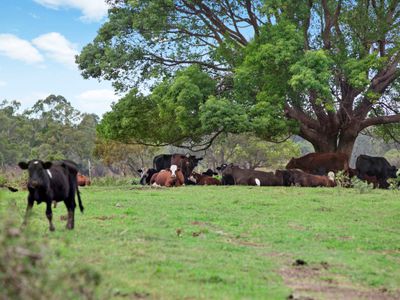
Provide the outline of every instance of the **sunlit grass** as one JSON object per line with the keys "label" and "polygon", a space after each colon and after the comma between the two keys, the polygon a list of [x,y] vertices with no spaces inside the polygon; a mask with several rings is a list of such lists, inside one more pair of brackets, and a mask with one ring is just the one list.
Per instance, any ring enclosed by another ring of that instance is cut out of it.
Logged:
{"label": "sunlit grass", "polygon": [[[102,293],[117,298],[125,296],[172,299],[197,298],[208,299],[285,299],[291,292],[281,275],[281,270],[290,267],[295,259],[303,259],[309,266],[325,264],[330,266],[324,273],[325,277],[340,278],[350,284],[371,288],[400,289],[400,193],[393,191],[372,190],[365,194],[360,194],[356,189],[239,187],[199,187],[193,186],[167,189],[120,187],[93,187],[81,188],[85,212],[82,216],[77,210],[75,231],[67,231],[59,216],[67,214],[65,207],[61,202],[54,211],[56,231],[50,234],[44,211],[44,205],[34,207],[30,225],[38,231],[38,235],[48,238],[54,256],[50,259],[55,268],[65,262],[71,262],[89,265],[102,274]],[[16,202],[16,209],[22,217],[26,204],[26,191],[14,194],[5,193],[0,209],[4,210],[11,203]]]}

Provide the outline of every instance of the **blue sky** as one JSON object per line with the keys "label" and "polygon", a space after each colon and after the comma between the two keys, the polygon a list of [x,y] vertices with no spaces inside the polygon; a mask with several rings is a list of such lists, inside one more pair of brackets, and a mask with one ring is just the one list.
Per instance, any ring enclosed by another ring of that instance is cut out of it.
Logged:
{"label": "blue sky", "polygon": [[100,116],[106,111],[110,110],[110,104],[118,99],[109,82],[83,79],[74,61],[74,56],[88,43],[92,41],[101,25],[106,20],[107,8],[104,0],[1,0],[0,9],[0,99],[15,100],[21,102],[23,109],[32,106],[38,99],[42,99],[51,94],[62,95],[78,109],[84,112],[95,113]]}

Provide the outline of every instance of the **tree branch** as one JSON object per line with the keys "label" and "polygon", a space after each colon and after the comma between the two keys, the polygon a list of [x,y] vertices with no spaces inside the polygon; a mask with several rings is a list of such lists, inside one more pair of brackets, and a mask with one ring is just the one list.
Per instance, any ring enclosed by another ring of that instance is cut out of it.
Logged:
{"label": "tree branch", "polygon": [[400,123],[400,114],[395,114],[397,115],[386,116],[382,116],[372,117],[365,120],[361,122],[361,126],[360,128],[361,130],[366,128],[370,126],[377,125],[395,123]]}

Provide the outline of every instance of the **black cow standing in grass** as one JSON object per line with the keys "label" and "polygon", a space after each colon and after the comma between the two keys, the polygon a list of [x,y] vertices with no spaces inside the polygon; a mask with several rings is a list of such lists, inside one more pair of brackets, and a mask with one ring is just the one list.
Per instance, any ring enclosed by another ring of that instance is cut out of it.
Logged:
{"label": "black cow standing in grass", "polygon": [[380,188],[388,188],[389,186],[387,179],[390,178],[397,178],[397,169],[395,166],[391,166],[387,160],[383,157],[374,157],[366,155],[360,155],[356,161],[356,169],[359,179],[365,180],[369,177],[376,177]]}
{"label": "black cow standing in grass", "polygon": [[24,220],[24,224],[26,224],[35,200],[39,205],[42,201],[46,203],[46,215],[48,219],[50,231],[54,231],[55,228],[52,222],[52,211],[51,207],[52,201],[59,202],[63,200],[68,210],[67,229],[74,229],[74,214],[76,205],[75,200],[75,193],[77,193],[79,203],[79,207],[82,213],[84,209],[81,201],[80,194],[77,183],[77,176],[78,170],[77,166],[74,162],[67,160],[52,162],[44,162],[40,160],[32,160],[28,162],[21,162],[18,164],[21,169],[28,170],[29,176],[27,186],[29,191],[27,208]]}

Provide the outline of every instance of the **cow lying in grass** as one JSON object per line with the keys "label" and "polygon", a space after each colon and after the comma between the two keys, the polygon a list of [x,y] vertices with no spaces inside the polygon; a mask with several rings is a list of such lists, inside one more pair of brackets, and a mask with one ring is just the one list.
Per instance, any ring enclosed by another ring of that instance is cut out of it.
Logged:
{"label": "cow lying in grass", "polygon": [[332,187],[336,186],[335,180],[335,176],[333,172],[328,172],[328,176],[322,175],[315,175],[304,172],[300,170],[292,169],[288,170],[276,170],[276,176],[282,178],[283,184],[285,186],[290,186],[294,185],[304,187]]}
{"label": "cow lying in grass", "polygon": [[190,175],[189,180],[193,182],[197,185],[221,185],[221,181],[217,179],[207,175],[201,174],[194,172],[192,172],[191,177]]}
{"label": "cow lying in grass", "polygon": [[183,174],[181,170],[175,165],[171,165],[171,167],[167,169],[162,170],[159,172],[154,174],[150,180],[150,184],[154,186],[167,186],[165,187],[179,186],[184,185],[185,181],[184,175]]}
{"label": "cow lying in grass", "polygon": [[241,168],[232,164],[226,165],[228,164],[224,164],[220,167],[216,168],[221,171],[223,178],[228,178],[233,181],[233,184],[238,185],[245,185],[266,186],[282,186],[282,179],[278,177],[272,172],[266,172]]}
{"label": "cow lying in grass", "polygon": [[52,220],[52,210],[51,205],[53,201],[59,202],[64,201],[68,211],[67,226],[66,224],[67,229],[74,229],[74,214],[76,205],[75,200],[75,193],[78,195],[79,207],[82,213],[84,209],[77,184],[77,175],[78,171],[77,166],[74,162],[65,160],[57,162],[44,162],[40,160],[32,160],[28,162],[21,162],[18,164],[21,169],[28,170],[29,176],[27,186],[29,192],[27,201],[28,201],[24,222],[26,224],[34,203],[36,201],[38,205],[42,202],[46,203],[46,215],[49,222],[49,228],[51,232],[55,230]]}

